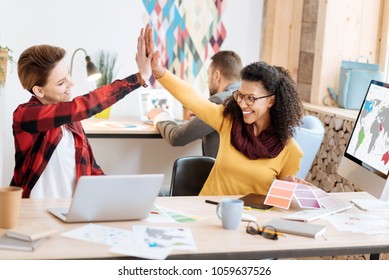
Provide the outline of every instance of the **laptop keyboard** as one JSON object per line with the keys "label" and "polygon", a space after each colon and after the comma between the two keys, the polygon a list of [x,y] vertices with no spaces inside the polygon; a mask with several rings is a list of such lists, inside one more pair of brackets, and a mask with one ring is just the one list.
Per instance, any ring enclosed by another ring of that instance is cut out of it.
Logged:
{"label": "laptop keyboard", "polygon": [[313,209],[299,211],[282,217],[284,219],[301,221],[305,222],[309,222],[320,218],[344,211],[351,208],[353,204],[349,203],[343,203],[329,208]]}

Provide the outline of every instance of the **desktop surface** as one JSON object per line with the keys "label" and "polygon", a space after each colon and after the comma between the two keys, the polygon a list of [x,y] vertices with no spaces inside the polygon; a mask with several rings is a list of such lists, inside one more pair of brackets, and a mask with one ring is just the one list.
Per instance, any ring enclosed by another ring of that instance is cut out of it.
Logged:
{"label": "desktop surface", "polygon": [[[182,212],[203,217],[200,221],[181,223],[151,223],[146,220],[96,223],[101,225],[131,230],[132,225],[144,225],[168,227],[181,227],[190,228],[197,247],[197,251],[172,251],[167,259],[249,259],[309,257],[343,255],[364,254],[375,254],[383,252],[389,252],[389,238],[388,234],[370,235],[357,233],[337,231],[331,224],[324,220],[318,220],[310,223],[326,225],[325,237],[312,238],[293,235],[281,236],[276,241],[266,239],[259,235],[250,235],[246,233],[247,222],[242,222],[237,230],[224,230],[215,213],[216,209],[215,205],[205,203],[205,199],[220,201],[223,197],[157,197],[156,205]],[[23,199],[22,204],[21,215],[19,224],[34,222],[57,229],[58,233],[54,234],[33,252],[28,252],[8,250],[0,250],[0,259],[126,259],[131,257],[108,252],[109,246],[83,241],[62,236],[61,234],[70,230],[80,227],[85,224],[66,224],[50,215],[46,209],[50,207],[67,207],[70,203],[69,199],[53,200],[43,200]],[[278,218],[288,213],[300,210],[295,204],[290,210],[286,210],[275,208],[269,211],[250,210],[245,212],[257,218],[257,222],[260,226],[274,218]],[[368,193],[337,193],[333,195],[345,201],[355,198],[370,198]],[[389,211],[373,213],[375,215],[388,219]],[[360,213],[367,213],[353,207],[353,211]],[[4,234],[6,230],[0,228],[0,235]]]}
{"label": "desktop surface", "polygon": [[139,118],[133,117],[112,117],[108,119],[104,119],[93,117],[82,121],[83,127],[88,138],[147,138],[162,138],[158,130],[156,130],[152,124],[141,121]]}

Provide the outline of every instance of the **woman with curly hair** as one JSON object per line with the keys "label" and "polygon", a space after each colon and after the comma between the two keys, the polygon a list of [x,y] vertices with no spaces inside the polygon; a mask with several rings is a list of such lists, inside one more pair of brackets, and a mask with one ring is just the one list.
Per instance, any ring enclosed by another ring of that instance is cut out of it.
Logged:
{"label": "woman with curly hair", "polygon": [[221,105],[213,103],[198,93],[193,86],[180,79],[160,65],[158,52],[153,52],[153,47],[151,28],[146,26],[146,39],[147,53],[152,53],[151,67],[154,76],[174,97],[206,123],[215,129],[220,135],[220,142],[219,151],[213,168],[199,195],[242,195],[250,193],[266,194],[275,178],[296,181],[295,176],[299,170],[302,152],[298,145],[292,137],[293,133],[293,128],[299,125],[303,114],[301,102],[296,91],[296,85],[287,71],[281,67],[271,66],[263,62],[252,63],[241,70],[241,84],[238,90]]}

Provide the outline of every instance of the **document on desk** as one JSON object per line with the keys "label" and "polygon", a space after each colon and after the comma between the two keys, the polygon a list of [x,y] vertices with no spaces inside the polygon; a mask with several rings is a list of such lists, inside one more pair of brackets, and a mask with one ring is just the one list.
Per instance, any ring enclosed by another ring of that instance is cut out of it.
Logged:
{"label": "document on desk", "polygon": [[197,248],[190,229],[181,227],[154,227],[138,225],[134,225],[132,228],[135,241],[143,242],[149,246],[154,247],[170,247],[175,250],[197,250]]}
{"label": "document on desk", "polygon": [[150,259],[164,259],[169,255],[172,250],[197,250],[197,248],[190,229],[188,228],[183,228],[155,227],[139,225],[135,225],[132,227],[133,237],[133,243],[131,244],[126,243],[118,244],[110,248],[110,252],[115,253]]}
{"label": "document on desk", "polygon": [[99,127],[122,130],[140,130],[147,129],[148,127],[148,125],[140,125],[127,122],[109,121],[104,121],[94,124]]}
{"label": "document on desk", "polygon": [[348,212],[346,213],[339,213],[336,215],[321,218],[328,221],[338,230],[341,231],[347,231],[366,234],[370,235],[379,234],[389,234],[389,221],[376,216],[372,214],[363,214]]}
{"label": "document on desk", "polygon": [[154,205],[149,216],[146,220],[150,222],[151,223],[157,223],[178,222],[178,223],[193,222],[198,221],[203,219],[203,217],[181,212],[171,209]]}
{"label": "document on desk", "polygon": [[147,116],[148,112],[152,109],[157,108],[161,109],[166,112],[173,118],[175,117],[174,98],[167,90],[160,88],[162,89],[143,89],[140,93],[140,115],[142,121],[147,121],[149,120]]}
{"label": "document on desk", "polygon": [[112,227],[103,226],[95,224],[89,224],[82,226],[73,230],[68,231],[62,234],[63,236],[96,243],[112,246],[119,243],[132,243],[133,238],[132,237],[132,233],[130,230],[126,230]]}

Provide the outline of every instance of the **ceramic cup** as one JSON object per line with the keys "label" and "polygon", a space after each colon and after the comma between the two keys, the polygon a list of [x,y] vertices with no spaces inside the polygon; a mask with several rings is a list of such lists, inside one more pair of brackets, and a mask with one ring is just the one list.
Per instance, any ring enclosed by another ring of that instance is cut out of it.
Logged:
{"label": "ceramic cup", "polygon": [[243,201],[238,199],[223,199],[217,206],[216,210],[217,216],[221,219],[222,223],[224,229],[233,230],[237,229],[241,221],[242,214],[243,210]]}
{"label": "ceramic cup", "polygon": [[20,206],[22,197],[22,189],[18,187],[0,187],[0,228],[6,229],[15,227],[18,223],[20,210]]}

